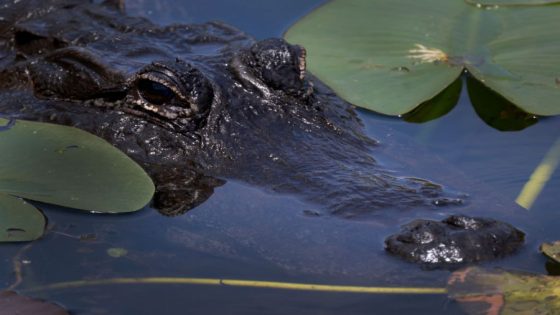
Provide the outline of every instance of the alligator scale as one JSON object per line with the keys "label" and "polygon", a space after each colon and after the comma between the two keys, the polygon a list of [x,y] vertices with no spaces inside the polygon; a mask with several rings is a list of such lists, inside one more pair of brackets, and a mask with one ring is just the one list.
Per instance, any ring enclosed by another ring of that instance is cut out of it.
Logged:
{"label": "alligator scale", "polygon": [[121,1],[107,1],[101,5],[69,0],[3,1],[0,14],[0,114],[11,118],[34,120],[74,126],[98,135],[118,147],[145,168],[156,184],[155,207],[168,216],[180,214],[205,201],[224,180],[237,180],[278,192],[291,193],[323,206],[330,213],[343,217],[357,217],[388,208],[404,209],[462,203],[461,197],[446,191],[440,185],[424,180],[399,176],[386,169],[372,158],[378,143],[364,134],[362,125],[352,106],[335,95],[331,90],[305,71],[305,49],[278,39],[257,40],[230,26],[216,22],[194,25],[157,26],[145,19],[125,16]]}

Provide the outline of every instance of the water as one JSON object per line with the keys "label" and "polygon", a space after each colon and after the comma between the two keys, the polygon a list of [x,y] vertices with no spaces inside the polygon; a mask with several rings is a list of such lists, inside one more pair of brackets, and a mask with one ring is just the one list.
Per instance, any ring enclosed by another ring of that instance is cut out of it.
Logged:
{"label": "water", "polygon": [[[306,203],[292,196],[271,194],[239,182],[227,182],[205,203],[181,217],[167,218],[148,208],[131,215],[91,215],[44,205],[52,229],[45,237],[25,249],[19,244],[2,245],[0,282],[6,287],[14,281],[12,259],[24,260],[21,289],[31,289],[53,283],[121,277],[140,278],[153,277],[237,279],[361,286],[443,287],[450,272],[441,270],[425,270],[386,255],[383,250],[383,238],[397,230],[396,226],[374,221],[359,222],[312,215],[318,206]],[[362,111],[360,115],[370,136],[380,140],[385,150],[377,157],[387,166],[411,175],[429,178],[474,195],[479,202],[469,208],[492,217],[501,215],[483,207],[498,199],[511,206],[532,173],[552,145],[560,136],[559,117],[548,118],[523,131],[507,133],[497,131],[487,126],[477,117],[465,92],[454,110],[443,118],[426,124],[412,124]],[[395,314],[462,314],[458,306],[444,295],[396,295],[297,291],[259,288],[177,284],[112,284],[26,292],[35,296],[56,301],[77,314],[216,314]],[[261,38],[280,35],[289,25],[322,1],[198,0],[183,4],[161,1],[153,7],[142,0],[127,3],[130,14],[143,15],[162,24],[173,22],[186,23],[223,20]],[[555,206],[555,198],[560,192],[560,172],[555,172],[529,211],[516,208],[527,222],[514,217],[507,221],[531,228],[526,246],[517,255],[482,266],[499,266],[546,274],[545,260],[537,251],[538,242],[560,239],[557,224],[560,215]],[[126,250],[125,256],[109,254]],[[407,213],[405,223],[415,213]]]}

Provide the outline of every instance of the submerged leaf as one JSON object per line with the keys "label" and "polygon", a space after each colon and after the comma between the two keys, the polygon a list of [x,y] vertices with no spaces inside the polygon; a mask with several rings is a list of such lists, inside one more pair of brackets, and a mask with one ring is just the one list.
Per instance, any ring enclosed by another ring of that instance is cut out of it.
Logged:
{"label": "submerged leaf", "polygon": [[442,117],[451,111],[457,103],[459,99],[463,82],[461,78],[457,78],[452,84],[431,100],[425,102],[413,110],[402,116],[405,121],[417,123],[422,123]]}
{"label": "submerged leaf", "polygon": [[46,222],[42,213],[30,204],[23,200],[12,196],[0,193],[0,242],[8,242],[29,241],[37,239],[43,235]]}
{"label": "submerged leaf", "polygon": [[112,257],[115,258],[119,258],[127,255],[128,253],[129,252],[125,249],[116,247],[118,248],[111,248],[107,249],[107,254]]}
{"label": "submerged leaf", "polygon": [[[115,213],[135,211],[146,205],[154,194],[154,185],[144,170],[124,154],[105,141],[79,129],[57,125],[24,121],[17,121],[14,126],[0,133],[0,192],[48,203],[84,210]],[[6,119],[0,119],[0,125],[6,125]]]}
{"label": "submerged leaf", "polygon": [[[489,8],[460,0],[391,0],[334,0],[319,8],[293,26],[285,35],[286,39],[293,43],[301,44],[307,48],[309,69],[340,95],[356,105],[389,115],[405,114],[421,104],[433,98],[452,83],[463,70],[467,70],[481,82],[527,112],[540,115],[560,115],[560,63],[558,59],[560,52],[560,6],[512,6]],[[537,3],[531,0],[509,1],[495,0],[500,3]],[[545,4],[553,1],[539,0]]]}
{"label": "submerged leaf", "polygon": [[0,291],[0,315],[69,315],[69,313],[61,307],[55,304],[49,302],[43,301],[18,294],[12,291]]}
{"label": "submerged leaf", "polygon": [[468,93],[471,99],[472,104],[477,114],[485,123],[494,128],[503,131],[516,131],[524,129],[538,122],[538,118],[534,115],[526,113],[497,93],[491,90],[475,79],[467,77],[467,85]]}
{"label": "submerged leaf", "polygon": [[449,296],[459,302],[468,314],[506,315],[511,314],[560,314],[560,278],[549,276],[510,272],[499,270],[485,270],[480,268],[472,267],[461,271],[454,272],[450,278],[448,285]]}

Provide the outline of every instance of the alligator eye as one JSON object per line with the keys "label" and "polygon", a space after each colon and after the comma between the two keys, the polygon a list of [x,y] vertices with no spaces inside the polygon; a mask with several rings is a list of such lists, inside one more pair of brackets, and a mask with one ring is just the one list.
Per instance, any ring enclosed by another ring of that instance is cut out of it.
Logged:
{"label": "alligator eye", "polygon": [[140,79],[137,83],[137,87],[140,94],[146,101],[155,105],[161,105],[165,103],[168,103],[175,98],[175,92],[168,87],[160,83],[151,80],[145,79]]}
{"label": "alligator eye", "polygon": [[213,100],[213,90],[210,80],[199,70],[191,64],[178,60],[156,61],[142,69],[129,79],[129,91],[133,94],[128,95],[129,104],[137,109],[154,114],[164,119],[182,123],[198,121],[205,118]]}

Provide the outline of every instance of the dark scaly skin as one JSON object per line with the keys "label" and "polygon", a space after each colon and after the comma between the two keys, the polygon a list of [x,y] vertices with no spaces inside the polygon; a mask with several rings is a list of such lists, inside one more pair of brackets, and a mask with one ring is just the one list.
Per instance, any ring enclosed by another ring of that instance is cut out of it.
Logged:
{"label": "dark scaly skin", "polygon": [[422,264],[428,267],[450,267],[457,268],[473,262],[490,260],[513,253],[523,245],[525,234],[509,224],[490,219],[460,215],[453,215],[441,221],[423,220],[416,220],[403,226],[399,233],[389,236],[385,241],[386,250],[391,253],[400,256],[409,261]]}
{"label": "dark scaly skin", "polygon": [[[333,212],[345,216],[354,216],[387,207],[402,208],[431,205],[435,202],[462,202],[446,195],[438,184],[397,177],[382,169],[370,155],[376,143],[364,135],[361,124],[351,106],[305,72],[305,50],[276,38],[258,42],[234,28],[218,23],[158,27],[143,19],[127,17],[118,10],[119,4],[93,5],[70,0],[32,1],[27,0],[2,9],[3,23],[0,29],[0,92],[4,101],[0,106],[0,113],[14,117],[70,125],[87,130],[111,142],[141,164],[154,179],[158,190],[154,205],[168,215],[181,213],[204,201],[224,179],[237,179],[281,192],[299,193],[312,201],[324,204]],[[19,16],[23,6],[34,9],[29,15]]]}
{"label": "dark scaly skin", "polygon": [[[308,200],[322,205],[332,213],[345,217],[363,216],[388,208],[406,209],[462,203],[462,199],[447,192],[439,185],[425,180],[398,176],[379,165],[373,157],[377,142],[367,137],[352,106],[339,98],[328,88],[305,71],[305,50],[276,38],[258,42],[232,27],[219,23],[158,27],[144,19],[128,17],[122,13],[122,1],[108,1],[102,6],[71,0],[27,0],[18,2],[10,1],[0,7],[0,115],[76,126],[102,137],[119,148],[143,166],[153,178],[157,188],[154,205],[164,215],[181,214],[205,201],[224,180],[239,180],[275,191],[298,194]],[[492,233],[492,226],[483,232]]]}

